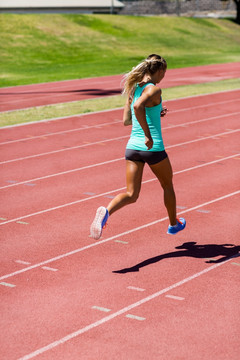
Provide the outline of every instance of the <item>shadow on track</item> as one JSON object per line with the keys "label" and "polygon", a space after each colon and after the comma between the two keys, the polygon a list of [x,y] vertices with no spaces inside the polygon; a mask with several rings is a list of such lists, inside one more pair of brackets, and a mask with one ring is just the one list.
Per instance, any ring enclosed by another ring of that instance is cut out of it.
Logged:
{"label": "shadow on track", "polygon": [[222,256],[222,257],[216,260],[209,259],[206,263],[218,263],[223,262],[231,258],[238,257],[240,256],[240,246],[236,246],[232,244],[226,244],[218,245],[214,244],[200,245],[196,245],[196,242],[186,242],[181,245],[176,247],[176,249],[181,249],[180,251],[176,251],[156,256],[148,259],[129,268],[113,271],[113,273],[117,273],[122,274],[130,272],[137,272],[141,268],[168,258],[186,257],[201,258],[206,259],[215,257]]}
{"label": "shadow on track", "polygon": [[62,90],[60,89],[56,91],[47,90],[45,91],[37,91],[23,92],[7,93],[9,92],[1,93],[0,92],[0,96],[16,96],[29,95],[56,94],[64,94],[66,95],[70,93],[73,93],[82,95],[82,93],[88,95],[94,95],[107,96],[121,94],[121,90],[122,89],[119,88],[115,89],[84,89]]}

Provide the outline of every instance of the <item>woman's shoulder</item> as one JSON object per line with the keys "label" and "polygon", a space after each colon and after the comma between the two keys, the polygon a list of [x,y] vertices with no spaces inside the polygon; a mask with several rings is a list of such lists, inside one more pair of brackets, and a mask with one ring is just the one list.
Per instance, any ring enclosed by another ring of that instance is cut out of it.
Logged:
{"label": "woman's shoulder", "polygon": [[142,87],[151,86],[149,85],[154,86],[155,86],[155,84],[151,82],[145,82],[141,81],[143,82],[137,83],[137,87],[144,88]]}

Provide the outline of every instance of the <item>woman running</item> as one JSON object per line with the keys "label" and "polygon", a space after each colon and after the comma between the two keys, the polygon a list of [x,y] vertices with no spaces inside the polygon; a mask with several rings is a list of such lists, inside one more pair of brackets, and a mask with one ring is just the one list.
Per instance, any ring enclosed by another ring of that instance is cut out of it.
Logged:
{"label": "woman running", "polygon": [[125,193],[118,194],[108,205],[106,208],[102,206],[97,209],[96,215],[90,227],[90,236],[97,240],[101,237],[102,230],[108,219],[108,217],[121,208],[136,201],[139,195],[141,186],[143,171],[145,163],[147,163],[159,181],[163,189],[164,195],[164,202],[168,215],[170,224],[167,230],[167,234],[175,234],[184,229],[186,225],[185,219],[176,217],[176,199],[172,181],[173,175],[172,168],[167,153],[165,152],[161,130],[161,116],[165,116],[167,109],[162,106],[161,89],[156,86],[165,76],[167,65],[166,61],[159,55],[152,54],[145,60],[135,67],[125,76],[125,80],[123,93],[127,94],[127,100],[124,108],[123,119],[124,126],[132,125],[132,130],[131,135],[126,147],[125,157],[126,161],[126,176],[127,188]]}

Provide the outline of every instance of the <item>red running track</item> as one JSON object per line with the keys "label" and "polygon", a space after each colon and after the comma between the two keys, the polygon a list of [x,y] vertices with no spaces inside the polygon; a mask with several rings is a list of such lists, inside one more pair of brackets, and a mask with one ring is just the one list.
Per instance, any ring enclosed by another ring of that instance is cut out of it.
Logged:
{"label": "red running track", "polygon": [[174,180],[178,203],[178,212],[188,220],[186,230],[175,236],[165,234],[168,224],[160,186],[147,167],[145,169],[141,195],[137,203],[123,209],[109,219],[109,224],[100,241],[96,242],[88,237],[90,224],[99,205],[106,205],[112,196],[125,189],[125,179],[123,154],[130,128],[121,126],[119,110],[1,129],[1,199],[0,228],[2,232],[0,289],[2,313],[1,332],[1,359],[43,359],[47,360],[98,359],[169,359],[200,360],[204,359],[237,360],[239,356],[239,281],[240,277],[239,242],[239,119],[240,107],[238,101],[240,90],[167,102],[170,113],[163,119],[164,139],[174,170]]}
{"label": "red running track", "polygon": [[[0,111],[8,111],[27,108],[29,107],[38,106],[75,101],[119,94],[121,93],[121,85],[122,75],[116,75],[114,76],[92,78],[72,80],[21,86],[4,88],[0,88],[0,94],[1,100]],[[240,62],[233,63],[210,65],[168,70],[165,78],[161,84],[161,88],[167,88],[175,86],[202,83],[240,77]]]}

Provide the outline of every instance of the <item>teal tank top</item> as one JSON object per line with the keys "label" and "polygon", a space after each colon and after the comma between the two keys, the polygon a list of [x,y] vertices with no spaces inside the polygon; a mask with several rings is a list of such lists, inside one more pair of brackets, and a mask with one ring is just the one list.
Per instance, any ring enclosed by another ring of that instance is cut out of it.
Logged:
{"label": "teal tank top", "polygon": [[147,83],[141,87],[137,84],[135,91],[133,100],[131,104],[132,128],[131,135],[126,148],[129,149],[144,151],[151,151],[153,152],[160,151],[164,151],[164,146],[162,137],[161,126],[161,120],[162,100],[160,104],[153,107],[145,107],[146,115],[146,119],[153,141],[153,147],[149,150],[147,150],[145,143],[145,136],[141,126],[138,121],[135,115],[134,109],[133,107],[135,102],[141,95],[146,86],[151,85],[155,85],[151,83]]}

